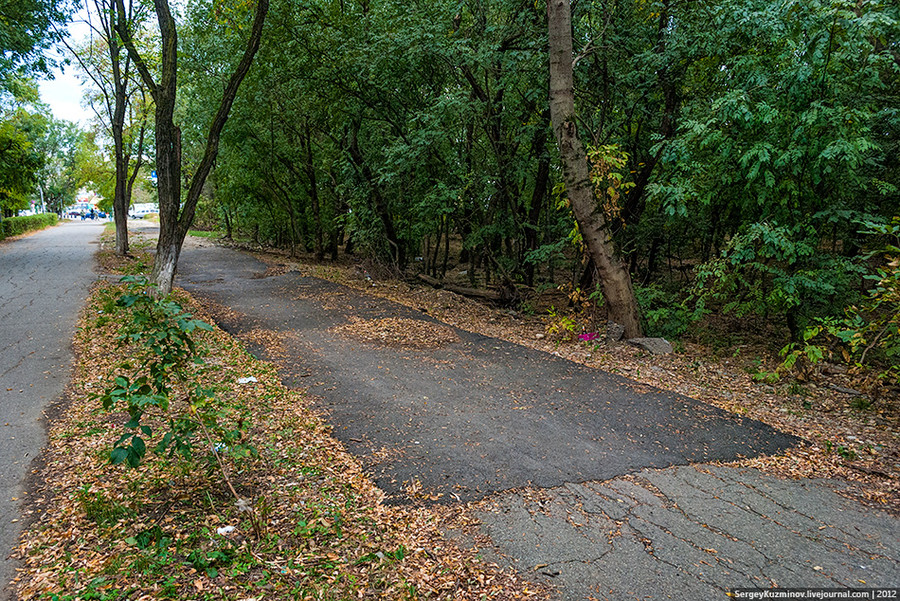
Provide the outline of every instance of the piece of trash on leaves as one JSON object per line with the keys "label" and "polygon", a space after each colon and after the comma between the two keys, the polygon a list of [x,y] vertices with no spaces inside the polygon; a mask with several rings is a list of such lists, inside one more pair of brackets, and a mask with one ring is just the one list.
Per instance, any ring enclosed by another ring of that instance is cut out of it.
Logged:
{"label": "piece of trash on leaves", "polygon": [[235,531],[235,527],[229,525],[227,526],[217,528],[217,534],[222,535],[227,535]]}
{"label": "piece of trash on leaves", "polygon": [[241,384],[255,383],[259,381],[254,376],[250,376],[248,377],[243,377],[238,379],[238,383]]}

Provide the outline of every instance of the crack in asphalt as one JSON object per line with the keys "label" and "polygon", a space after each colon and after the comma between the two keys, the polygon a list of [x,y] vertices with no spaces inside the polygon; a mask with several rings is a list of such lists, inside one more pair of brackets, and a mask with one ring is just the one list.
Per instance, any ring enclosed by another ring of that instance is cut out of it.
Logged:
{"label": "crack in asphalt", "polygon": [[[823,483],[805,483],[805,489],[822,499],[822,515],[814,517],[766,492],[766,486],[783,485],[776,479],[748,469],[720,468],[711,475],[724,486],[720,489],[699,483],[697,473],[706,471],[703,466],[641,471],[637,476],[598,483],[570,484],[540,491],[541,502],[520,493],[503,493],[492,500],[496,506],[522,509],[500,513],[485,508],[476,513],[498,559],[517,568],[545,564],[559,572],[551,577],[537,572],[534,577],[553,586],[559,599],[570,601],[593,598],[602,588],[601,599],[671,598],[676,599],[712,598],[735,587],[762,588],[783,587],[842,588],[866,582],[865,586],[896,586],[900,562],[887,548],[897,546],[897,518],[864,509],[837,495]],[[840,522],[847,526],[862,518],[878,524],[877,539],[863,543],[812,534],[790,523],[791,518],[810,521],[809,529]],[[786,512],[783,519],[776,519],[753,505],[761,498]],[[546,555],[564,549],[568,557],[556,560]],[[639,597],[632,592],[636,582],[648,587]],[[600,554],[593,541],[603,539],[608,547]],[[554,515],[569,515],[569,519],[547,522]],[[722,514],[717,508],[729,508],[730,513]]]}

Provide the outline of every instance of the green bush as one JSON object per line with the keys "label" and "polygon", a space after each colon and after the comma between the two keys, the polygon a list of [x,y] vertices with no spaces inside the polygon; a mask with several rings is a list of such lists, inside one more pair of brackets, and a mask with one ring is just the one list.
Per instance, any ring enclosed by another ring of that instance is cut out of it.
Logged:
{"label": "green bush", "polygon": [[720,257],[699,266],[693,294],[699,311],[708,311],[712,306],[724,313],[731,312],[739,316],[756,315],[766,318],[780,316],[785,319],[793,341],[800,341],[805,328],[816,321],[841,315],[843,308],[857,301],[861,295],[859,289],[867,268],[860,257],[848,257],[823,250],[819,230],[821,226],[813,216],[809,223],[784,227],[773,222],[761,222],[750,225],[732,238]]}
{"label": "green bush", "polygon": [[36,215],[5,218],[0,221],[0,241],[8,237],[22,234],[31,231],[43,229],[56,224],[57,220],[57,215],[52,213]]}
{"label": "green bush", "polygon": [[866,257],[879,261],[864,278],[873,284],[865,296],[856,303],[849,304],[841,317],[818,320],[803,332],[803,341],[786,346],[782,351],[785,369],[792,369],[801,357],[814,364],[825,358],[837,359],[835,348],[841,358],[861,371],[866,370],[879,382],[889,386],[900,384],[900,278],[900,216],[895,216],[891,223],[864,222],[862,233],[874,237],[881,248]]}
{"label": "green bush", "polygon": [[635,295],[640,306],[644,322],[644,328],[646,335],[663,337],[669,339],[676,339],[682,336],[690,326],[701,314],[690,310],[678,298],[677,294],[667,291],[656,285],[643,286],[635,286]]}

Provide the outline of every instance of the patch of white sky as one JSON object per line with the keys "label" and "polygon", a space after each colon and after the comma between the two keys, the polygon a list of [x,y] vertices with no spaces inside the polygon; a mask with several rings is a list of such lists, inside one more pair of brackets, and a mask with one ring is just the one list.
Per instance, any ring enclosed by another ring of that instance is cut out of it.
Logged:
{"label": "patch of white sky", "polygon": [[[77,66],[73,64],[63,65],[52,69],[52,79],[44,79],[38,82],[41,100],[49,106],[55,118],[75,122],[83,128],[88,127],[88,122],[95,116],[91,110],[83,105],[83,85],[77,75]],[[90,37],[90,27],[87,22],[88,16],[85,8],[80,8],[71,18],[65,29],[68,35],[68,43],[74,47],[83,43]],[[54,60],[59,61],[71,57],[64,45],[60,44],[50,53]]]}

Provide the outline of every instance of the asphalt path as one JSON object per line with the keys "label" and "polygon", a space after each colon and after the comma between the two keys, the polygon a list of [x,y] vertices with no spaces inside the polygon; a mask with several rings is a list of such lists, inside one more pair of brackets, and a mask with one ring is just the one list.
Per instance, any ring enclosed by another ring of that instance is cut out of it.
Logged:
{"label": "asphalt path", "polygon": [[78,312],[84,303],[90,284],[96,278],[93,255],[103,224],[96,222],[67,222],[52,228],[0,243],[0,555],[2,559],[0,566],[0,599],[10,598],[6,585],[14,575],[16,562],[8,557],[18,538],[23,522],[21,507],[26,492],[25,481],[31,464],[46,443],[46,430],[43,413],[51,404],[61,399],[71,371],[73,357],[71,344]]}
{"label": "asphalt path", "polygon": [[227,249],[207,246],[183,251],[180,284],[236,311],[241,316],[223,321],[225,328],[238,335],[257,330],[281,332],[279,348],[250,347],[258,354],[281,365],[283,380],[296,387],[309,387],[336,426],[335,435],[364,462],[378,485],[396,502],[406,501],[405,489],[414,484],[444,502],[476,500],[495,492],[526,486],[548,488],[574,482],[608,479],[649,467],[662,467],[775,453],[797,441],[757,421],[742,418],[698,401],[638,384],[624,378],[511,343],[456,329],[459,340],[436,349],[382,347],[349,338],[333,329],[355,319],[403,318],[436,324],[435,320],[419,311],[316,278],[304,277],[295,272],[265,278],[266,265],[246,254]]}
{"label": "asphalt path", "polygon": [[308,389],[317,406],[324,410],[336,436],[356,455],[392,502],[408,502],[411,485],[440,502],[482,500],[474,514],[480,521],[478,536],[449,529],[446,533],[489,559],[551,586],[560,601],[660,599],[694,600],[723,598],[733,588],[809,587],[826,588],[896,587],[900,582],[900,528],[896,517],[860,505],[837,494],[840,482],[782,480],[751,470],[716,467],[705,462],[773,453],[797,441],[759,422],[731,415],[707,405],[514,344],[456,329],[459,341],[430,349],[382,347],[347,337],[334,328],[355,320],[403,318],[438,324],[424,313],[293,271],[279,276],[251,256],[203,242],[190,244],[181,255],[179,285],[226,308],[216,314],[221,327],[244,339],[253,353],[276,364],[285,383]]}

